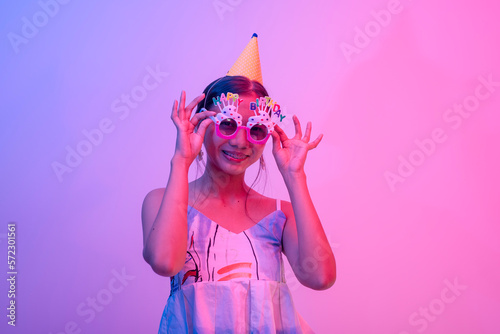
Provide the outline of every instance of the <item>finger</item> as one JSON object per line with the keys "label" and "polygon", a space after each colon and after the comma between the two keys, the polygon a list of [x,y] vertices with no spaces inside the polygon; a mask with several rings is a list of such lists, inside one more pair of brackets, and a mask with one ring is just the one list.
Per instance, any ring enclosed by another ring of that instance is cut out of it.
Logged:
{"label": "finger", "polygon": [[313,142],[309,143],[308,148],[310,150],[316,148],[321,141],[323,137],[323,134],[320,134]]}
{"label": "finger", "polygon": [[277,125],[275,125],[274,130],[279,135],[279,139],[284,142],[285,141],[287,141],[289,139],[283,129],[282,129]]}
{"label": "finger", "polygon": [[302,132],[301,128],[300,123],[297,116],[295,115],[293,115],[293,123],[294,121],[296,135],[293,137],[296,138],[301,139],[302,137]]}
{"label": "finger", "polygon": [[310,122],[308,122],[306,126],[306,129],[305,134],[303,140],[305,142],[309,142],[312,129],[312,123]]}
{"label": "finger", "polygon": [[208,127],[211,123],[211,119],[205,118],[207,119],[202,120],[200,124],[196,133],[202,137],[204,137],[207,129]]}
{"label": "finger", "polygon": [[186,95],[184,90],[182,91],[181,92],[180,100],[179,111],[179,115],[180,119],[186,119],[184,110],[185,108],[185,99]]}
{"label": "finger", "polygon": [[274,154],[275,154],[282,148],[280,144],[281,143],[280,139],[280,135],[275,131],[274,130],[271,134],[273,143],[272,152]]}
{"label": "finger", "polygon": [[201,94],[201,95],[195,98],[186,108],[186,112],[189,116],[190,115],[193,109],[197,106],[200,101],[202,101],[205,95],[206,94]]}
{"label": "finger", "polygon": [[213,116],[217,114],[215,111],[211,111],[207,110],[207,111],[200,112],[195,114],[191,119],[191,122],[195,127],[201,119],[202,120],[210,116]]}
{"label": "finger", "polygon": [[174,123],[178,121],[179,117],[178,119],[178,113],[177,106],[178,102],[179,101],[175,100],[172,108],[171,118],[174,122]]}

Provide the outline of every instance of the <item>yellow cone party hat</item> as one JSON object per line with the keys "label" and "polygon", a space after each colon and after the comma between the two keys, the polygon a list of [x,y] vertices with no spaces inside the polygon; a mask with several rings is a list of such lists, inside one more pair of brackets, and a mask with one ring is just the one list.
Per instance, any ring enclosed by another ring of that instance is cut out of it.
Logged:
{"label": "yellow cone party hat", "polygon": [[235,76],[239,75],[244,76],[252,80],[258,81],[259,83],[263,84],[259,54],[258,47],[257,36],[254,32],[250,41],[245,48],[237,60],[228,72],[226,76]]}

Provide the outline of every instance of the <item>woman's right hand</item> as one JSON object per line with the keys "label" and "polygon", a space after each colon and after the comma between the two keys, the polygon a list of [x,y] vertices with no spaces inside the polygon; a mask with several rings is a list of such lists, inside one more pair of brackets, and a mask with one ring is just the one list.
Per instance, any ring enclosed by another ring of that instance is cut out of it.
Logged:
{"label": "woman's right hand", "polygon": [[[211,121],[208,117],[217,114],[213,111],[205,111],[197,113],[191,118],[190,118],[192,111],[199,102],[203,100],[204,94],[201,95],[196,98],[185,108],[185,103],[186,93],[182,90],[180,100],[180,106],[177,100],[175,100],[172,111],[171,118],[177,129],[177,133],[176,146],[174,156],[184,160],[187,164],[189,166],[200,152],[206,130]],[[200,123],[198,127],[195,133],[195,129],[199,122]]]}

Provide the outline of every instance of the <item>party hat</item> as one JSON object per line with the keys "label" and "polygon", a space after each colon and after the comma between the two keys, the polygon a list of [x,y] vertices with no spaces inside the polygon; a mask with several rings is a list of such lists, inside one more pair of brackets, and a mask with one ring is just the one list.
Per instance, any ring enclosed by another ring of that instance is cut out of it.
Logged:
{"label": "party hat", "polygon": [[250,41],[234,64],[228,72],[226,76],[235,76],[239,75],[247,77],[248,79],[257,81],[262,84],[263,84],[259,54],[258,47],[257,37],[258,37],[256,33],[254,33]]}

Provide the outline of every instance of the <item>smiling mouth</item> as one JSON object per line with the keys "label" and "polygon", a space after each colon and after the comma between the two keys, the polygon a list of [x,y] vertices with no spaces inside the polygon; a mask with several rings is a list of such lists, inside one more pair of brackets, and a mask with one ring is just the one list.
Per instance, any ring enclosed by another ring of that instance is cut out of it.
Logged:
{"label": "smiling mouth", "polygon": [[225,156],[231,160],[236,161],[240,161],[245,160],[248,156],[244,154],[235,152],[231,152],[223,150],[222,151]]}

